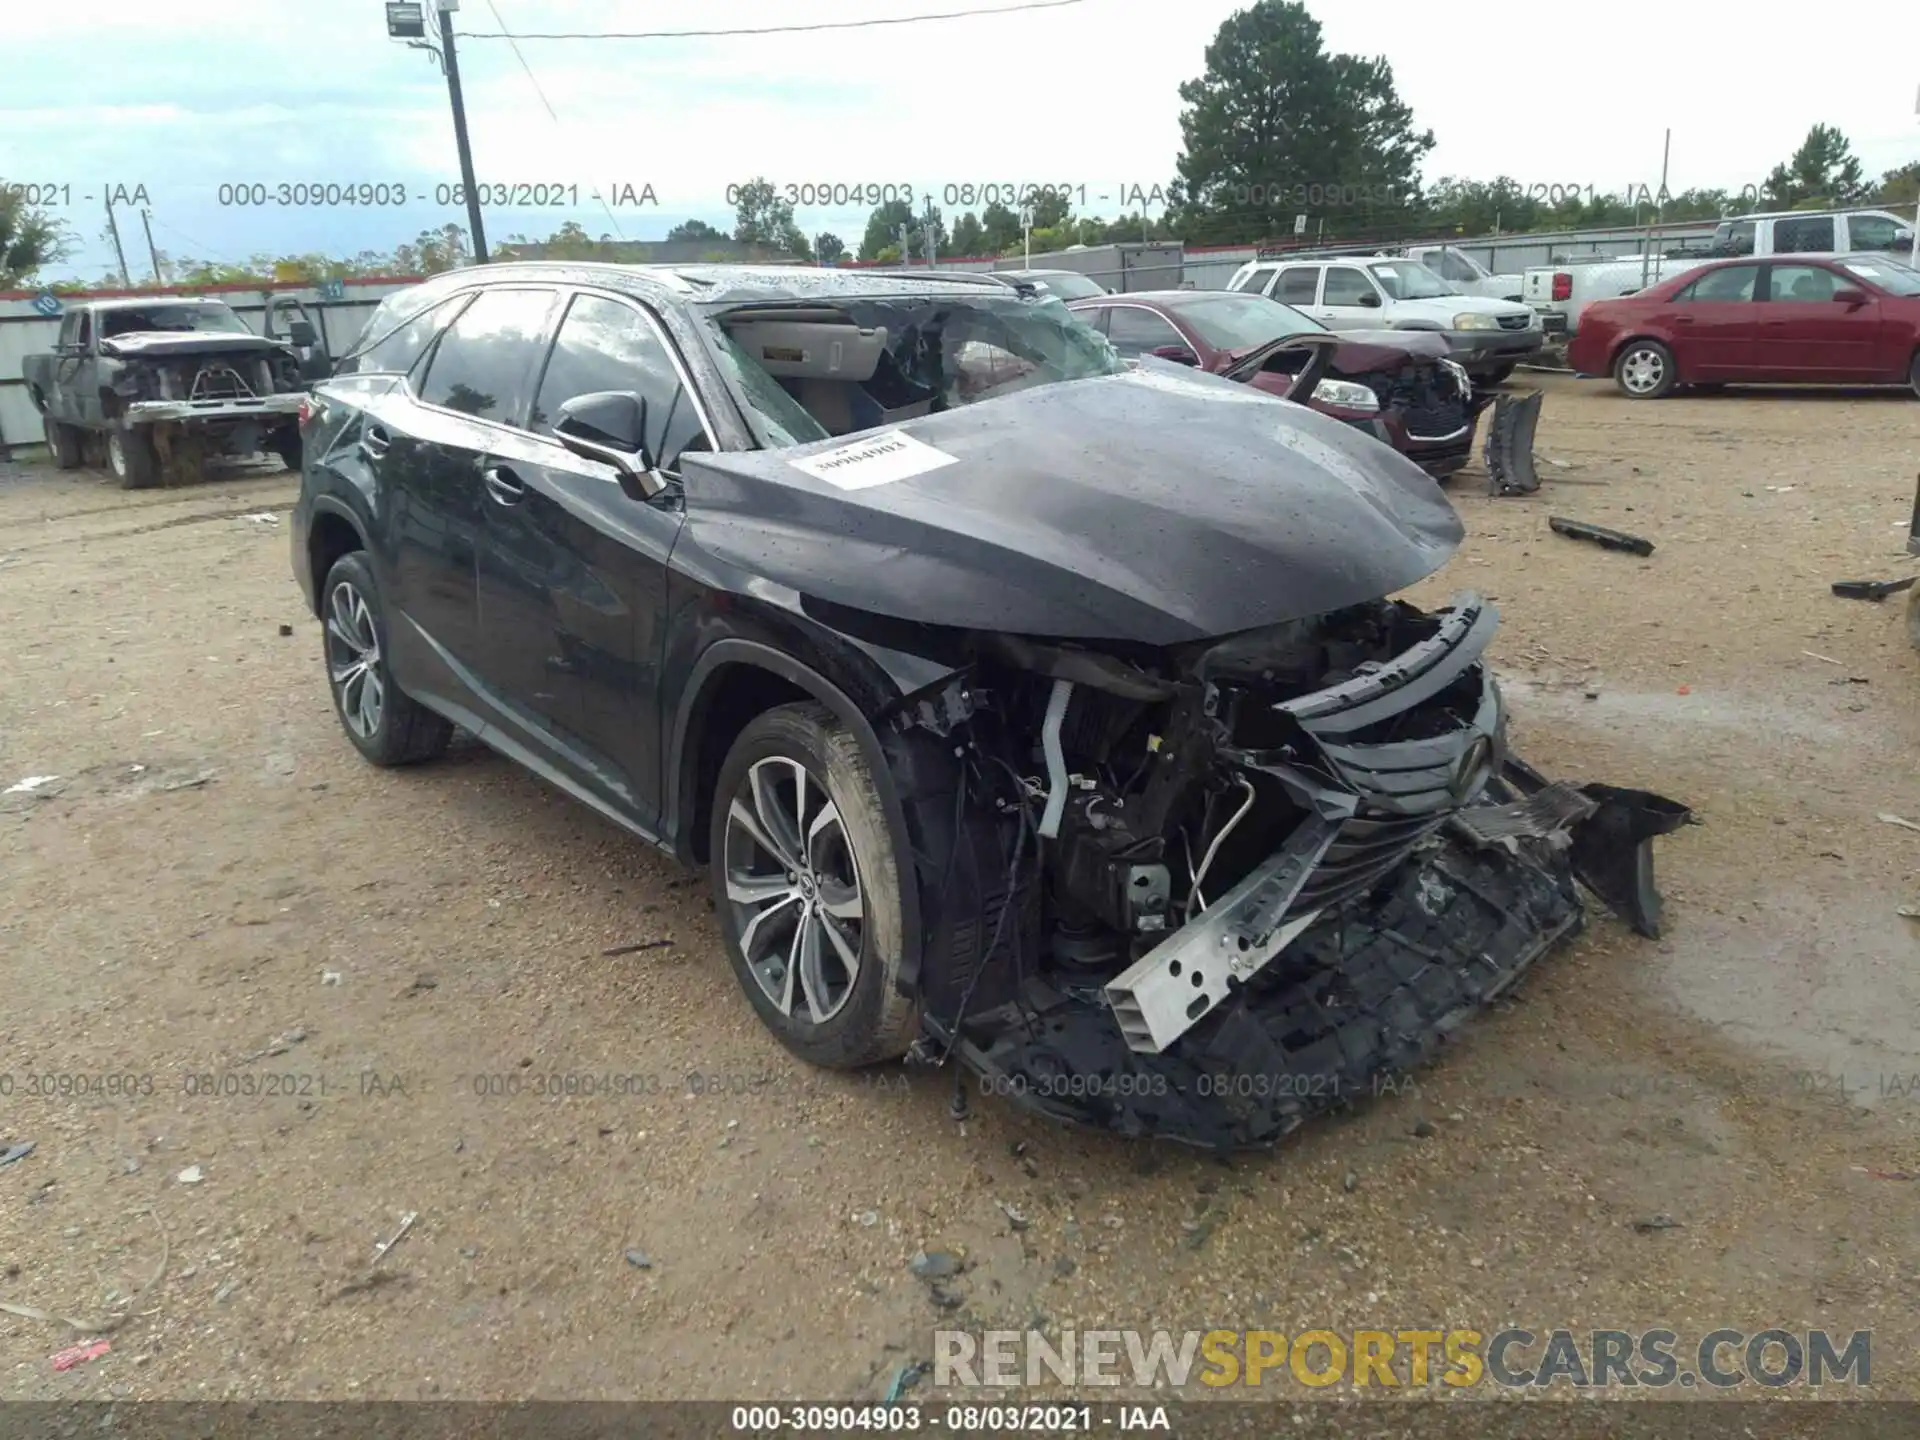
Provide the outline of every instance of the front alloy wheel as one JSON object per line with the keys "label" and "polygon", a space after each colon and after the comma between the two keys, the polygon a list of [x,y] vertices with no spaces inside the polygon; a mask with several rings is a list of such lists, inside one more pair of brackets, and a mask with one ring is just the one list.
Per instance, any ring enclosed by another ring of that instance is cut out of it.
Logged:
{"label": "front alloy wheel", "polygon": [[1675,368],[1672,353],[1664,346],[1654,341],[1637,341],[1628,345],[1621,353],[1616,365],[1615,374],[1619,387],[1631,398],[1658,398],[1671,391],[1675,382]]}
{"label": "front alloy wheel", "polygon": [[917,998],[901,978],[906,940],[900,889],[911,869],[886,817],[885,806],[859,741],[846,724],[820,705],[801,703],[775,707],[746,724],[721,765],[714,790],[707,850],[715,905],[729,962],[760,1019],[789,1050],[810,1063],[835,1068],[854,1068],[902,1056],[920,1029]]}
{"label": "front alloy wheel", "polygon": [[786,756],[756,760],[728,811],[724,882],[743,959],[765,996],[785,1016],[818,1026],[838,1013],[851,995],[860,971],[864,909],[859,867],[836,806],[802,763]]}
{"label": "front alloy wheel", "polygon": [[369,741],[378,732],[384,711],[385,691],[379,644],[370,607],[351,579],[342,578],[332,587],[325,626],[329,676],[343,721],[361,741]]}

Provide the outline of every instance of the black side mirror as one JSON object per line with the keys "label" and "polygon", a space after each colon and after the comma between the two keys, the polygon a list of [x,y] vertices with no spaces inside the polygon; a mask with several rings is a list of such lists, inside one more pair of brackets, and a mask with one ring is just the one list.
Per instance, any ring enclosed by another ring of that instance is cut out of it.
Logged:
{"label": "black side mirror", "polygon": [[1357,302],[1361,308],[1381,308],[1382,302],[1379,293],[1369,290],[1359,295]]}
{"label": "black side mirror", "polygon": [[296,347],[303,348],[311,347],[317,343],[317,334],[314,326],[306,320],[293,320],[288,324],[287,335],[288,342]]}
{"label": "black side mirror", "polygon": [[556,438],[573,453],[610,465],[616,470],[623,490],[635,500],[649,501],[666,487],[645,447],[647,400],[633,392],[608,392],[580,395],[562,404],[553,425]]}
{"label": "black side mirror", "polygon": [[1200,363],[1197,353],[1184,344],[1170,344],[1153,348],[1151,352],[1155,357],[1189,366],[1196,366]]}

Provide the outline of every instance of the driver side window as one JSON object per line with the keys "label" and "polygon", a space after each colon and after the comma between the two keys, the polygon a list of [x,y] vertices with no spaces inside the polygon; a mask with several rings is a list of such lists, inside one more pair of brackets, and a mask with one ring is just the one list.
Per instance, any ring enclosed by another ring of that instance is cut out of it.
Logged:
{"label": "driver side window", "polygon": [[646,403],[648,452],[660,470],[672,472],[685,451],[711,449],[693,400],[680,379],[666,341],[651,318],[631,304],[582,293],[574,299],[559,330],[536,395],[529,428],[549,437],[561,405],[579,396],[604,391],[632,391]]}
{"label": "driver side window", "polygon": [[1330,306],[1364,306],[1375,303],[1373,286],[1365,274],[1357,268],[1348,266],[1328,267],[1325,277],[1323,304]]}
{"label": "driver side window", "polygon": [[1170,322],[1147,310],[1133,306],[1115,306],[1110,312],[1108,336],[1115,349],[1124,357],[1131,359],[1165,346],[1178,346],[1184,349],[1190,349],[1185,340]]}

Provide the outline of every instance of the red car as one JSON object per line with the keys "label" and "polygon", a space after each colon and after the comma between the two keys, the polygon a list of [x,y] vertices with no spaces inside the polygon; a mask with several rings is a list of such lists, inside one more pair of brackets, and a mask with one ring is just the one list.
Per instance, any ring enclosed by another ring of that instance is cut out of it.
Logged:
{"label": "red car", "polygon": [[1757,260],[1728,260],[1694,268],[1634,295],[1594,302],[1585,309],[1568,351],[1569,364],[1581,375],[1611,375],[1623,393],[1637,399],[1659,398],[1684,385],[1793,382],[1910,385],[1920,395],[1920,272],[1880,253],[1832,257],[1783,255]]}
{"label": "red car", "polygon": [[1309,359],[1309,351],[1284,344],[1297,337],[1330,340],[1326,373],[1303,404],[1355,426],[1403,453],[1436,478],[1452,473],[1470,459],[1476,420],[1491,396],[1475,397],[1465,370],[1450,360],[1443,336],[1409,331],[1332,331],[1293,308],[1263,295],[1243,292],[1182,290],[1117,294],[1074,301],[1067,308],[1101,332],[1124,357],[1154,355],[1243,381],[1284,399]]}

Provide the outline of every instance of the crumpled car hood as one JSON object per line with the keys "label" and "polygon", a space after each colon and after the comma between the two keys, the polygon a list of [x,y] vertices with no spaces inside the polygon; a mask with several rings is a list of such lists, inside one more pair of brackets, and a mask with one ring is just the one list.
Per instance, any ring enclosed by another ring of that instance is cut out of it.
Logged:
{"label": "crumpled car hood", "polygon": [[102,351],[125,358],[167,358],[216,354],[251,355],[266,351],[281,351],[287,348],[278,342],[259,336],[207,331],[131,331],[104,339],[100,343]]}
{"label": "crumpled car hood", "polygon": [[701,551],[723,566],[831,603],[907,621],[1056,638],[1172,645],[1304,617],[1388,595],[1430,574],[1452,554],[1463,535],[1460,521],[1438,486],[1407,459],[1351,427],[1236,383],[1153,361],[1119,375],[1037,387],[861,434],[775,451],[685,454],[681,460],[687,520],[675,553]]}

